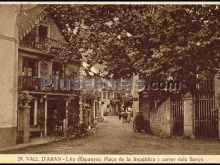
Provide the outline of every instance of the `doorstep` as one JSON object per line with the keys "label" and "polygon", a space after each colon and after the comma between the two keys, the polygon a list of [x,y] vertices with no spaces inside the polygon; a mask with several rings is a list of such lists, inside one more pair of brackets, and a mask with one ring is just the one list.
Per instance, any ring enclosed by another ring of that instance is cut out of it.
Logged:
{"label": "doorstep", "polygon": [[25,148],[30,147],[36,146],[43,145],[56,142],[64,140],[66,138],[58,137],[53,137],[47,136],[49,137],[42,137],[36,138],[32,138],[30,142],[21,144],[14,145],[12,146],[8,146],[1,148],[0,147],[0,152],[8,151],[13,150],[17,150]]}

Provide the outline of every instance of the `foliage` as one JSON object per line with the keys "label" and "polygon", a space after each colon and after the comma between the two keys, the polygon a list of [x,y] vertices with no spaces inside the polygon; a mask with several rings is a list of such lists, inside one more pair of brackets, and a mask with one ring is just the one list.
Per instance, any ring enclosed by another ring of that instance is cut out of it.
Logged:
{"label": "foliage", "polygon": [[22,104],[28,103],[34,98],[27,92],[29,91],[25,91],[20,93],[19,92],[18,101],[18,102]]}
{"label": "foliage", "polygon": [[220,11],[219,6],[211,5],[116,5],[52,5],[47,9],[55,19],[69,43],[75,51],[83,56],[91,67],[97,63],[103,64],[107,67],[102,71],[106,76],[115,78],[124,77],[130,77],[133,73],[141,75],[149,80],[164,80],[171,77],[187,85],[187,88],[193,88],[199,74],[203,75],[210,72],[214,72],[219,66],[220,58],[220,53],[219,49],[220,37],[219,28],[220,30],[219,18]]}
{"label": "foliage", "polygon": [[75,62],[77,60],[81,59],[81,57],[78,51],[76,51],[76,49],[72,47],[72,45],[68,43],[61,41],[60,41],[55,44],[50,42],[46,43],[46,50],[48,53],[55,54],[54,60],[58,61],[62,61],[62,63],[68,63]]}

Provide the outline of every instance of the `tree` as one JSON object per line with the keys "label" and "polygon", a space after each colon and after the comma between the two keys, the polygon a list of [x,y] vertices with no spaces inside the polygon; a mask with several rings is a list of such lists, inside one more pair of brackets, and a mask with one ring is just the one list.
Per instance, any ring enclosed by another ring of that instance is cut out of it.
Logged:
{"label": "tree", "polygon": [[220,40],[219,27],[219,19],[220,10],[218,6],[210,5],[51,5],[48,9],[61,28],[64,35],[74,50],[83,56],[91,67],[98,62],[106,66],[104,70],[107,77],[119,78],[120,77],[130,77],[133,73],[141,75],[149,80],[164,80],[171,77],[187,85],[187,90],[193,90],[197,81],[197,74],[203,75],[210,72],[212,73],[219,67],[220,57],[219,44]]}

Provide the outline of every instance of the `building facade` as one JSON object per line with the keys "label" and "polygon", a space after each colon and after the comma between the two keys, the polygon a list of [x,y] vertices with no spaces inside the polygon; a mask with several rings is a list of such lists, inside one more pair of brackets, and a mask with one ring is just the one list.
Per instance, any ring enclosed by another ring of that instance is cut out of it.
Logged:
{"label": "building facade", "polygon": [[[65,80],[79,77],[80,62],[79,58],[70,63],[63,63],[62,61],[56,60],[56,56],[59,55],[59,51],[52,51],[54,50],[61,49],[66,46],[65,40],[55,22],[46,11],[46,6],[40,5],[25,11],[18,15],[18,36],[19,40],[18,55],[18,93],[19,97],[18,101],[18,125],[17,129],[18,133],[17,138],[17,143],[28,142],[31,137],[40,136],[60,135],[65,134],[68,130],[69,126],[77,125],[83,118],[83,114],[79,111],[80,107],[82,110],[82,103],[80,95],[80,91],[67,90]],[[25,104],[24,99],[25,95],[31,98],[26,100],[27,104]]]}
{"label": "building facade", "polygon": [[1,109],[0,114],[0,147],[10,145],[16,144],[17,120],[17,77],[18,49],[18,45],[17,34],[18,28],[16,22],[17,16],[19,12],[19,5],[7,5],[3,4],[5,5],[0,5],[0,19],[4,26],[0,26],[0,65],[1,70],[0,81],[1,81],[0,86],[0,105]]}

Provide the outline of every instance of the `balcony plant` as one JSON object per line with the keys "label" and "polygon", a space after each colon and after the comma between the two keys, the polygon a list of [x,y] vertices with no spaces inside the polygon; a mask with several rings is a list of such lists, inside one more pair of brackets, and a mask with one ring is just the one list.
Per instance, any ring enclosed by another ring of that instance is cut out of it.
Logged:
{"label": "balcony plant", "polygon": [[28,105],[31,101],[33,98],[28,92],[29,91],[24,91],[20,93],[19,92],[18,98],[18,102],[20,106]]}

